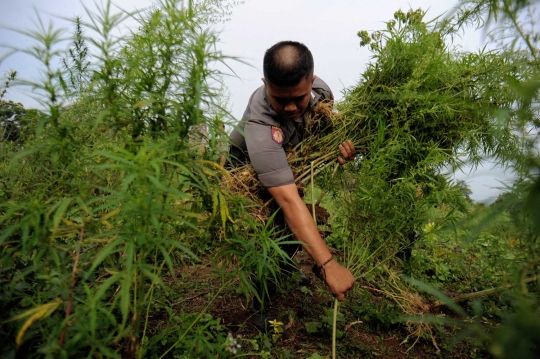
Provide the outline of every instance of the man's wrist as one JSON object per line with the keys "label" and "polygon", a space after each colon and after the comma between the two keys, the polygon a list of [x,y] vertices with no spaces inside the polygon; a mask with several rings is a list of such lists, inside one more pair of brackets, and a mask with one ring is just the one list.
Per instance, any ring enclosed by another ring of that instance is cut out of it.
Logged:
{"label": "man's wrist", "polygon": [[330,262],[334,260],[334,257],[332,256],[331,255],[328,259],[319,265],[318,264],[319,269],[324,269],[326,265],[328,265]]}
{"label": "man's wrist", "polygon": [[323,280],[326,280],[326,273],[327,269],[332,271],[334,267],[339,266],[339,265],[332,255],[331,257],[326,260],[319,265],[320,264],[314,264],[312,270],[315,275],[319,278]]}
{"label": "man's wrist", "polygon": [[338,267],[341,267],[341,264],[335,259],[334,259],[328,263],[324,266],[323,270],[327,272],[329,271],[331,272],[335,271]]}

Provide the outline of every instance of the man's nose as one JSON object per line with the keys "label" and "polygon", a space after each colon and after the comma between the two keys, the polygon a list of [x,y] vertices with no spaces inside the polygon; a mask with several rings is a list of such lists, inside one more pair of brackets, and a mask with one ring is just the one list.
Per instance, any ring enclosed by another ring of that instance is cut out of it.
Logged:
{"label": "man's nose", "polygon": [[287,112],[295,112],[297,108],[295,103],[294,102],[290,102],[285,105],[284,110]]}

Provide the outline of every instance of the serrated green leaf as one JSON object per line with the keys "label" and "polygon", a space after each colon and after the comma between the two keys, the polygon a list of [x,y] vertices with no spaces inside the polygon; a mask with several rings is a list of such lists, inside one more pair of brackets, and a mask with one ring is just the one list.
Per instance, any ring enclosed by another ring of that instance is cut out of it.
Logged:
{"label": "serrated green leaf", "polygon": [[228,209],[226,201],[224,197],[221,192],[218,194],[220,206],[220,210],[222,225],[223,230],[225,230],[226,226],[226,223],[228,215]]}
{"label": "serrated green leaf", "polygon": [[64,198],[53,207],[54,208],[56,209],[53,216],[53,226],[54,230],[57,230],[60,223],[61,219],[64,215],[68,207],[72,200],[71,198]]}
{"label": "serrated green leaf", "polygon": [[106,280],[99,288],[93,298],[94,302],[98,303],[105,294],[108,289],[114,284],[120,281],[120,280],[124,274],[123,272],[118,272]]}
{"label": "serrated green leaf", "polygon": [[117,238],[114,240],[109,244],[100,252],[98,254],[95,258],[92,264],[92,265],[88,271],[88,275],[93,272],[98,265],[102,262],[109,256],[114,253],[115,253],[116,248],[119,244],[123,242],[123,238]]}
{"label": "serrated green leaf", "polygon": [[112,153],[104,151],[97,151],[96,150],[95,155],[100,155],[107,158],[117,161],[129,166],[130,168],[134,168],[135,164],[130,160],[120,156],[114,153]]}
{"label": "serrated green leaf", "polygon": [[136,179],[138,175],[137,173],[133,173],[123,178],[121,187],[123,191],[127,191],[128,188],[131,183]]}

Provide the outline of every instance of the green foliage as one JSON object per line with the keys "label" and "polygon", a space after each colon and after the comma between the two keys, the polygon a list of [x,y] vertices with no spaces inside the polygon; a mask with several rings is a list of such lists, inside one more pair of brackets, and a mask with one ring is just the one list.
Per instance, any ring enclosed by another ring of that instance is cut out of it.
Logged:
{"label": "green foliage", "polygon": [[518,296],[518,301],[514,307],[516,312],[507,312],[503,314],[502,325],[496,330],[491,339],[491,353],[498,358],[509,358],[513,357],[526,358],[536,358],[540,348],[540,319],[538,315],[538,309],[531,311],[531,308],[538,308],[538,298]]}
{"label": "green foliage", "polygon": [[[217,35],[208,27],[217,2],[188,2],[165,0],[145,14],[113,14],[110,1],[93,13],[88,11],[89,23],[75,18],[74,46],[67,55],[58,49],[61,30],[42,25],[35,31],[23,31],[37,43],[25,52],[42,61],[45,76],[40,80],[20,80],[42,94],[46,114],[28,125],[30,135],[25,137],[24,146],[2,145],[2,188],[0,192],[0,260],[2,293],[0,321],[5,321],[34,307],[57,301],[63,304],[46,318],[42,316],[27,325],[15,320],[2,325],[1,333],[7,343],[2,352],[28,357],[140,357],[144,354],[161,357],[167,353],[224,357],[226,337],[223,324],[204,313],[173,313],[168,307],[168,318],[161,333],[148,330],[149,315],[157,304],[154,300],[170,289],[163,276],[175,276],[178,269],[206,254],[199,246],[199,241],[213,241],[216,250],[222,247],[234,254],[236,270],[231,272],[216,265],[225,286],[238,275],[249,276],[252,270],[267,276],[276,246],[270,239],[273,233],[266,232],[247,249],[244,230],[267,232],[267,227],[259,228],[221,181],[226,172],[217,162],[218,145],[226,115],[220,99],[219,73],[212,69],[212,63],[226,60],[216,49]],[[122,38],[111,35],[130,15],[140,23],[140,30]],[[202,152],[191,134],[198,128],[212,127],[202,145],[214,147]],[[247,279],[239,283],[247,294],[253,287]],[[14,344],[17,334],[22,337],[22,345]],[[55,67],[55,60],[65,59],[60,67]]]}
{"label": "green foliage", "polygon": [[16,71],[11,71],[7,76],[4,86],[0,93],[0,149],[2,149],[2,153],[10,152],[12,145],[16,146],[22,144],[32,136],[29,127],[37,122],[37,118],[39,113],[35,110],[29,110],[24,108],[22,104],[3,100],[5,94],[9,88],[10,84],[16,79]]}
{"label": "green foliage", "polygon": [[364,323],[367,328],[376,332],[388,331],[397,321],[400,315],[400,311],[393,304],[386,301],[382,301],[366,290],[360,290],[358,294],[358,305],[352,307],[351,309],[354,317],[359,319]]}
{"label": "green foliage", "polygon": [[0,100],[3,99],[4,96],[8,89],[10,84],[15,78],[17,73],[15,72],[17,71],[11,71],[7,76],[7,77],[3,85],[3,88],[1,92],[0,93]]}
{"label": "green foliage", "polygon": [[[304,323],[305,328],[308,333],[313,334],[317,333],[322,334],[332,334],[333,313],[332,309],[325,308],[325,312],[319,316],[318,320],[316,320]],[[343,314],[338,312],[337,317],[337,322],[342,324],[345,320]],[[336,334],[336,339],[341,339],[344,334],[341,330],[337,329]]]}
{"label": "green foliage", "polygon": [[394,20],[387,22],[387,29],[373,33],[370,46],[373,53],[373,62],[369,64],[358,86],[348,91],[342,110],[365,117],[362,126],[367,136],[371,136],[369,157],[377,156],[382,149],[388,151],[396,147],[391,179],[399,178],[415,167],[416,163],[432,156],[432,167],[440,166],[441,162],[455,166],[460,164],[459,152],[463,152],[475,164],[483,153],[492,154],[509,153],[516,149],[517,139],[511,135],[510,128],[498,128],[499,133],[495,133],[495,115],[497,111],[511,111],[511,106],[516,99],[510,90],[510,82],[527,76],[526,68],[520,68],[520,64],[527,60],[526,56],[499,52],[460,53],[445,43],[440,26],[423,22],[423,10],[411,11],[406,14],[400,11],[395,13]]}
{"label": "green foliage", "polygon": [[510,121],[500,122],[497,117],[503,112],[511,118],[517,118],[518,114],[513,105],[518,98],[512,89],[513,84],[529,78],[531,74],[526,64],[528,57],[522,53],[498,52],[460,53],[445,41],[451,34],[445,23],[425,23],[422,9],[405,13],[397,11],[393,20],[387,22],[387,29],[371,33],[359,32],[363,44],[370,46],[373,56],[358,85],[348,90],[344,101],[339,106],[340,116],[354,118],[358,123],[356,130],[366,150],[348,169],[355,179],[356,187],[344,202],[343,224],[352,238],[352,247],[359,246],[367,247],[381,259],[388,259],[398,254],[405,259],[410,258],[409,249],[414,243],[414,233],[419,232],[432,207],[447,206],[444,220],[453,222],[456,211],[466,211],[467,201],[462,188],[452,184],[448,177],[442,174],[445,168],[461,167],[466,160],[475,165],[480,163],[485,154],[508,161],[510,155],[519,152],[521,139],[511,131],[513,127]]}
{"label": "green foliage", "polygon": [[281,246],[299,243],[282,234],[271,224],[277,212],[275,212],[265,224],[252,221],[243,222],[239,221],[235,223],[232,231],[221,248],[217,250],[216,258],[220,258],[224,265],[240,264],[235,274],[239,279],[243,293],[248,298],[253,295],[264,305],[265,301],[269,296],[270,290],[269,286],[273,286],[278,288],[284,286],[282,268],[286,268],[288,264],[293,264]]}
{"label": "green foliage", "polygon": [[[493,206],[493,210],[506,213],[513,228],[514,240],[512,244],[519,244],[523,249],[523,255],[512,259],[514,274],[510,280],[516,289],[512,293],[512,301],[510,306],[500,306],[500,315],[504,320],[494,335],[485,339],[491,346],[491,352],[496,358],[518,357],[534,357],[540,348],[537,338],[540,324],[537,320],[539,307],[538,296],[539,281],[533,276],[538,276],[540,248],[538,244],[538,225],[540,218],[540,210],[538,203],[540,188],[538,149],[538,108],[537,104],[540,85],[540,65],[538,55],[539,40],[538,31],[538,4],[533,1],[509,0],[489,0],[487,1],[464,1],[460,10],[462,14],[471,14],[472,18],[481,19],[497,43],[507,51],[527,54],[528,60],[526,66],[528,75],[518,81],[512,81],[510,90],[516,95],[515,111],[516,115],[500,114],[500,121],[506,121],[514,127],[514,131],[522,136],[523,140],[522,150],[509,155],[506,160],[516,170],[519,178],[509,192],[501,196]],[[526,278],[532,275],[532,285],[526,284]]]}
{"label": "green foliage", "polygon": [[[294,243],[290,237],[276,231],[270,220],[262,225],[249,216],[245,199],[233,196],[223,185],[226,172],[217,163],[224,139],[223,125],[227,120],[220,75],[212,64],[228,60],[215,48],[218,38],[211,26],[228,15],[232,4],[211,0],[195,1],[163,0],[147,12],[113,14],[111,2],[75,21],[70,51],[62,51],[63,31],[37,21],[38,30],[22,31],[36,42],[32,47],[20,50],[42,61],[43,77],[17,82],[32,87],[42,100],[43,113],[1,99],[16,76],[10,73],[0,96],[0,274],[0,332],[6,343],[1,352],[5,356],[38,357],[222,357],[253,355],[293,357],[289,350],[278,348],[267,336],[250,339],[235,337],[207,311],[221,291],[234,283],[236,292],[265,301],[271,285],[283,286],[280,264],[290,260],[278,245]],[[345,251],[345,260],[357,277],[376,284],[375,293],[390,289],[383,276],[386,267],[398,264],[420,289],[449,305],[465,322],[448,319],[449,325],[475,335],[495,357],[529,357],[538,347],[538,253],[539,196],[537,136],[538,122],[538,56],[536,34],[520,21],[529,1],[466,1],[454,17],[425,24],[422,11],[397,12],[384,31],[359,34],[363,45],[369,45],[374,56],[358,85],[348,90],[339,111],[355,143],[365,149],[354,162],[340,169],[327,167],[334,153],[316,154],[318,181],[333,209],[331,244]],[[478,165],[488,155],[516,170],[522,179],[490,207],[471,204],[465,184],[451,182],[442,170],[461,166],[466,160]],[[517,36],[517,42],[503,42],[503,50],[467,54],[447,44],[467,24],[483,21],[483,17],[510,20],[503,33]],[[172,299],[186,294],[190,287],[171,284],[188,265],[202,260],[211,262],[221,286],[209,288],[207,306],[195,313],[171,304]],[[374,331],[396,329],[401,306],[361,289],[348,313]],[[505,285],[482,302],[452,303],[442,291],[462,293]],[[328,311],[304,325],[310,334],[328,336],[332,315]],[[112,35],[127,18],[138,21],[138,30],[121,38]],[[338,127],[335,133],[319,142],[323,148],[345,134]],[[352,344],[346,348],[368,353],[374,351]],[[317,297],[307,287],[302,291],[311,298]],[[503,323],[493,330],[490,321]]]}
{"label": "green foliage", "polygon": [[[168,313],[168,320],[161,322],[162,328],[152,328],[153,335],[149,340],[146,336],[142,341],[141,356],[147,358],[158,358],[172,346],[173,350],[169,351],[169,355],[176,357],[196,358],[203,355],[209,358],[222,358],[230,356],[225,345],[227,338],[226,329],[219,319],[214,319],[211,315],[206,314],[199,318],[197,313],[190,314],[182,312],[178,314],[173,313],[169,308]],[[178,338],[184,336],[182,341],[178,342]],[[185,335],[186,331],[190,334]]]}
{"label": "green foliage", "polygon": [[86,41],[83,35],[82,21],[81,17],[76,17],[74,21],[75,28],[73,36],[73,45],[68,51],[67,57],[62,58],[62,64],[67,74],[67,81],[60,74],[59,79],[67,96],[70,97],[77,97],[83,95],[90,79],[90,63],[88,59],[89,54],[89,50],[86,44]]}
{"label": "green foliage", "polygon": [[[374,274],[382,264],[394,265],[396,255],[407,261],[402,269],[432,286],[448,292],[468,293],[494,287],[487,301],[485,316],[496,320],[504,318],[499,334],[489,335],[490,327],[469,318],[460,324],[452,323],[453,328],[464,328],[462,339],[472,332],[498,357],[514,357],[507,342],[501,339],[503,335],[516,335],[527,327],[519,346],[521,355],[528,357],[538,346],[528,333],[535,333],[537,323],[525,318],[537,316],[538,308],[537,296],[538,252],[538,158],[538,80],[537,37],[531,2],[501,1],[464,1],[462,7],[452,16],[425,24],[423,11],[396,12],[386,29],[372,33],[359,32],[362,46],[369,46],[374,56],[358,85],[348,90],[344,102],[339,104],[340,116],[356,119],[355,135],[359,147],[367,149],[341,175],[345,192],[336,221],[339,227],[338,245],[345,250],[346,260],[356,276],[374,282],[383,292],[385,287]],[[448,168],[455,169],[465,164],[480,165],[487,156],[504,166],[513,168],[520,178],[512,192],[505,195],[491,208],[472,204],[463,185],[459,183],[454,184],[442,173]],[[515,41],[501,36],[501,50],[464,53],[449,44],[452,38],[470,24],[485,26],[484,14],[491,20],[503,18],[507,21],[498,35],[515,36]],[[414,304],[414,300],[405,296],[402,300]],[[512,301],[506,302],[508,292],[512,292]],[[421,237],[410,236],[417,231]]]}
{"label": "green foliage", "polygon": [[[415,262],[411,269],[416,278],[419,278],[439,287],[444,287],[447,291],[466,293],[496,286],[512,271],[516,264],[526,261],[528,249],[521,237],[521,229],[513,223],[510,217],[503,213],[494,212],[488,208],[477,206],[472,208],[467,216],[460,219],[455,225],[444,228],[441,223],[431,222],[423,227],[421,236],[412,253]],[[482,225],[481,231],[477,230]]]}

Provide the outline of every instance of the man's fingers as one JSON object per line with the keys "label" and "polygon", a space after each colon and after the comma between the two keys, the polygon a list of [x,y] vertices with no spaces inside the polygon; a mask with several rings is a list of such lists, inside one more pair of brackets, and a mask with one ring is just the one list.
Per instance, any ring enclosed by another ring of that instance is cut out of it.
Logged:
{"label": "man's fingers", "polygon": [[338,145],[340,151],[343,156],[344,159],[347,160],[348,160],[349,153],[348,152],[348,148],[345,147],[345,143]]}
{"label": "man's fingers", "polygon": [[347,149],[348,155],[349,153],[349,158],[347,159],[352,160],[356,155],[356,151],[354,147],[354,145],[351,140],[349,140],[344,142],[345,146]]}
{"label": "man's fingers", "polygon": [[351,159],[355,159],[353,158],[356,157],[356,150],[354,146],[354,145],[351,140],[348,141],[349,145],[350,149],[351,149],[351,153],[352,157]]}
{"label": "man's fingers", "polygon": [[345,164],[345,160],[340,156],[338,156],[338,162],[340,165],[344,165]]}
{"label": "man's fingers", "polygon": [[345,141],[343,144],[339,145],[339,148],[345,160],[350,160],[351,158],[351,151],[349,146]]}
{"label": "man's fingers", "polygon": [[340,293],[336,295],[337,300],[341,302],[344,301],[345,297],[346,296],[342,293]]}
{"label": "man's fingers", "polygon": [[340,152],[342,153],[344,159],[346,160],[350,160],[354,159],[356,155],[356,151],[352,142],[353,141],[348,140],[339,145]]}

